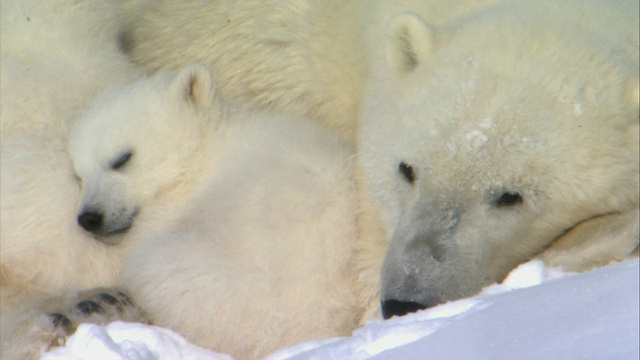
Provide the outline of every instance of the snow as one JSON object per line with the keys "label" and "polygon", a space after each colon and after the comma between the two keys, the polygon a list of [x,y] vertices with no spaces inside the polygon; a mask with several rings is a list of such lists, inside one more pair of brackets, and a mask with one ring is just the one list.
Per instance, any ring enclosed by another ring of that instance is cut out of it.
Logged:
{"label": "snow", "polygon": [[91,324],[83,324],[79,326],[75,334],[68,339],[65,347],[56,349],[44,355],[41,359],[52,360],[147,360],[172,359],[195,360],[231,360],[230,356],[216,353],[203,349],[191,344],[181,336],[169,330],[152,326],[134,323],[114,322],[105,327]]}
{"label": "snow", "polygon": [[[388,320],[372,320],[348,337],[314,340],[281,350],[269,356],[267,360],[333,359],[510,359],[639,359],[640,355],[640,290],[639,261],[635,259],[580,274],[570,274],[547,268],[539,261],[531,261],[515,269],[503,283],[488,287],[480,295],[451,302],[413,314]],[[225,355],[221,355],[196,347],[169,330],[151,326],[117,322],[104,327],[83,324],[68,341],[66,347],[56,349],[42,357],[47,360],[70,359],[115,359],[140,360],[163,359],[230,359]]]}

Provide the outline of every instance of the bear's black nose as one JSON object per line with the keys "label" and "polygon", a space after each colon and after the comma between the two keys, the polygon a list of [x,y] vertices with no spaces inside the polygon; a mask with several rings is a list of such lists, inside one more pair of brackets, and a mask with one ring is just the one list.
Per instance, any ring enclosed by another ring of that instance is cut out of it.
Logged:
{"label": "bear's black nose", "polygon": [[402,301],[394,299],[390,299],[381,302],[382,312],[384,319],[388,319],[394,316],[401,316],[421,310],[427,308],[427,306],[416,302],[408,301]]}
{"label": "bear's black nose", "polygon": [[89,232],[94,233],[102,227],[103,219],[102,214],[92,211],[84,212],[78,216],[78,224],[84,229]]}

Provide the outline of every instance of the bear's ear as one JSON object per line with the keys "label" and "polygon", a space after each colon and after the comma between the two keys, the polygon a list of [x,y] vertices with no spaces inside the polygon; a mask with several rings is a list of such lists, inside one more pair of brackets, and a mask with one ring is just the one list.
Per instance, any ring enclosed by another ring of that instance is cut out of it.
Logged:
{"label": "bear's ear", "polygon": [[173,86],[178,92],[179,96],[187,102],[192,104],[197,108],[208,107],[212,101],[214,93],[215,92],[212,77],[209,69],[201,65],[194,64],[185,67],[178,71]]}
{"label": "bear's ear", "polygon": [[435,30],[420,17],[416,14],[412,13],[404,13],[395,17],[391,22],[389,37],[386,50],[387,61],[395,75],[403,76],[409,73],[419,66],[432,51],[435,43]]}

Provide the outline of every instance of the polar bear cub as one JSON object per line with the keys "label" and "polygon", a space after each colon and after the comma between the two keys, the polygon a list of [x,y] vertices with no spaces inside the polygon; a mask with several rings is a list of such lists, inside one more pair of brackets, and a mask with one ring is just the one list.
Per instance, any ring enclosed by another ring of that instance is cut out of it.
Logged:
{"label": "polar bear cub", "polygon": [[103,94],[73,128],[69,148],[75,171],[81,182],[82,193],[78,213],[78,223],[97,238],[130,249],[123,283],[154,324],[174,329],[196,344],[243,358],[257,358],[286,345],[313,338],[348,334],[357,321],[356,301],[353,289],[352,250],[356,234],[351,151],[335,136],[313,122],[247,112],[220,97],[207,68],[193,65],[176,72],[163,72],[149,79]]}

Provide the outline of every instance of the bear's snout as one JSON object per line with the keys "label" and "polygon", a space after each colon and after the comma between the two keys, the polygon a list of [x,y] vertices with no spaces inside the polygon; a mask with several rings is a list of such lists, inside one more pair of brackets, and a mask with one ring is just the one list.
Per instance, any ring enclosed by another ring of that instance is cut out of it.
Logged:
{"label": "bear's snout", "polygon": [[119,235],[127,233],[132,226],[138,214],[137,207],[130,211],[123,209],[119,212],[115,213],[107,210],[106,212],[95,207],[87,207],[81,211],[77,218],[77,223],[86,231],[94,235],[97,240],[109,244],[116,244],[123,240]]}
{"label": "bear's snout", "polygon": [[413,313],[427,308],[428,306],[422,304],[417,302],[409,301],[402,301],[394,299],[390,299],[381,302],[382,312],[384,319],[388,319],[394,316],[403,316],[409,313]]}
{"label": "bear's snout", "polygon": [[102,227],[103,223],[103,214],[93,211],[86,211],[79,215],[77,220],[79,225],[85,230],[92,233],[98,233]]}

